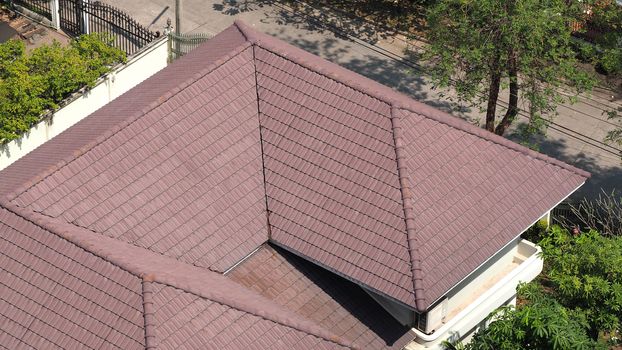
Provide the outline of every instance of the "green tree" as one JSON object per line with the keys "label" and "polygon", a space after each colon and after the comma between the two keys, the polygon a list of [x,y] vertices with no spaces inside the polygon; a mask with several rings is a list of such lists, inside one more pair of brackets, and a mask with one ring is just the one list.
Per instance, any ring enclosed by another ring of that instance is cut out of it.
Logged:
{"label": "green tree", "polygon": [[468,344],[446,344],[446,348],[452,349],[475,350],[516,350],[539,349],[581,349],[590,350],[605,348],[588,337],[585,330],[585,319],[582,314],[568,309],[558,303],[555,299],[544,293],[539,285],[531,283],[519,288],[519,294],[524,303],[516,308],[509,306],[499,308],[488,317],[489,326],[479,330]]}
{"label": "green tree", "polygon": [[[486,104],[485,128],[502,136],[513,123],[521,110],[524,100],[530,121],[524,131],[529,134],[542,131],[546,125],[546,119],[555,115],[556,105],[567,99],[573,100],[575,96],[568,98],[559,93],[558,87],[570,85],[576,93],[592,89],[595,80],[578,68],[571,41],[570,23],[580,14],[582,9],[576,1],[556,0],[440,0],[430,8],[427,17],[428,27],[427,38],[430,42],[422,56],[430,63],[433,79],[440,87],[453,86],[460,98],[475,104]],[[507,109],[503,115],[498,115],[497,108],[501,90],[508,89]]]}
{"label": "green tree", "polygon": [[622,330],[621,324],[622,318],[622,237],[618,236],[605,237],[593,230],[575,236],[560,227],[553,227],[547,236],[540,242],[546,267],[545,272],[550,283],[553,296],[563,305],[584,314],[589,326],[589,334],[593,339],[597,339],[600,332],[613,332]]}
{"label": "green tree", "polygon": [[[618,146],[622,146],[622,107],[619,107],[616,111],[616,109],[606,112],[608,119],[617,124],[617,127],[614,129],[609,131],[605,137],[605,142],[618,145]],[[622,152],[620,152],[620,156],[622,160]]]}
{"label": "green tree", "polygon": [[618,5],[615,0],[592,0],[591,13],[586,24],[588,30],[595,30],[597,33],[592,40],[594,44],[594,63],[607,74],[614,75],[622,75],[622,6]]}
{"label": "green tree", "polygon": [[111,46],[111,37],[100,34],[89,34],[72,40],[69,46],[65,47],[56,42],[35,49],[30,52],[26,52],[24,44],[16,39],[0,44],[0,144],[17,138],[35,124],[47,110],[58,108],[58,103],[80,88],[94,85],[98,78],[110,70],[112,65],[125,61],[125,53]]}

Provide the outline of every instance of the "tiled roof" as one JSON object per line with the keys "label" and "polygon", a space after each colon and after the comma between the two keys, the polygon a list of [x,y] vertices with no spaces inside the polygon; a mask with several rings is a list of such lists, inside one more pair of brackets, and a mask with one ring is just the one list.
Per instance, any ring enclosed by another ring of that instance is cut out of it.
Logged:
{"label": "tiled roof", "polygon": [[416,336],[409,328],[400,324],[376,302],[360,287],[282,249],[265,245],[227,273],[227,277],[269,298],[351,342],[360,349],[378,350],[383,349],[401,349]]}
{"label": "tiled roof", "polygon": [[156,323],[155,332],[158,337],[158,348],[175,350],[182,349],[272,349],[276,350],[305,349],[328,349],[345,348],[314,335],[296,329],[292,327],[287,327],[263,318],[167,285],[154,282],[153,293],[153,299]]}
{"label": "tiled roof", "polygon": [[534,157],[525,156],[520,151],[509,149],[504,145],[455,128],[442,122],[405,109],[398,109],[397,113],[402,121],[404,158],[409,174],[410,200],[412,204],[416,243],[424,275],[422,288],[432,301],[444,293],[529,226],[544,213],[555,206],[586,179],[581,175]]}
{"label": "tiled roof", "polygon": [[10,349],[27,348],[47,349],[58,348],[106,348],[139,349],[144,348],[143,309],[141,279],[58,236],[0,207],[0,346]]}
{"label": "tiled roof", "polygon": [[[254,44],[266,182],[271,240],[334,272],[421,311],[425,309],[583,183],[590,174],[559,161],[530,150],[409,98],[386,87],[266,35],[238,24],[247,39]],[[456,155],[464,140],[492,146],[487,150]],[[458,205],[441,201],[449,191]],[[488,187],[475,181],[483,176],[489,176]],[[487,164],[489,173],[480,173],[480,164]],[[447,218],[443,214],[449,209],[458,216]],[[514,163],[530,165],[518,172]],[[473,197],[483,200],[466,205]],[[425,128],[426,123],[440,126],[436,128]],[[462,192],[456,192],[458,183],[463,186]],[[476,226],[476,231],[462,229]]]}
{"label": "tiled roof", "polygon": [[267,194],[272,239],[357,280],[365,281],[369,286],[411,304],[414,300],[410,265],[396,164],[391,122],[386,115],[390,113],[389,105],[262,48],[258,47],[255,51]]}
{"label": "tiled roof", "polygon": [[99,142],[79,156],[63,165],[23,192],[13,201],[18,205],[105,235],[196,265],[223,272],[267,240],[265,202],[252,49],[247,45],[208,73],[193,80],[186,87]]}
{"label": "tiled roof", "polygon": [[[169,257],[184,263],[223,272],[268,240],[357,283],[420,311],[425,309],[585,181],[587,173],[527,149],[418,102],[320,58],[237,23],[201,47],[4,170],[0,193],[11,193],[12,204]],[[15,191],[21,178],[28,182]]]}
{"label": "tiled roof", "polygon": [[2,171],[2,181],[0,181],[0,194],[4,195],[13,192],[18,188],[36,181],[58,167],[64,162],[70,161],[83,151],[88,149],[101,138],[113,133],[124,125],[160,103],[173,91],[180,88],[180,83],[185,82],[191,79],[202,71],[211,69],[245,41],[241,33],[236,27],[232,26],[202,45],[199,49],[184,56],[183,60],[176,61],[116,99],[114,103],[106,105],[72,127],[70,132],[64,132],[54,138],[54,142],[47,142],[28,154],[24,159],[20,159]]}
{"label": "tiled roof", "polygon": [[0,257],[1,261],[0,308],[0,346],[13,349],[33,348],[206,349],[291,349],[296,348],[345,349],[351,346],[331,333],[269,300],[229,280],[220,274],[192,266],[116,239],[94,234],[87,230],[6,203],[0,210]]}

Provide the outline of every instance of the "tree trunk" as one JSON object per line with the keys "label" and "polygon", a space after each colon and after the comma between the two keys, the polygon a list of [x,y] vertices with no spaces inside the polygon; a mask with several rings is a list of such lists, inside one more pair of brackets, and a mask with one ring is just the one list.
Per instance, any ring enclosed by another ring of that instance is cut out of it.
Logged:
{"label": "tree trunk", "polygon": [[495,127],[495,118],[497,102],[499,94],[501,77],[501,73],[499,68],[500,64],[500,54],[496,54],[491,65],[491,75],[489,89],[488,102],[486,114],[486,130],[494,133]]}
{"label": "tree trunk", "polygon": [[519,87],[517,69],[517,59],[516,54],[512,48],[510,48],[508,58],[508,73],[510,81],[509,102],[507,111],[504,117],[495,129],[495,133],[502,136],[512,123],[518,114],[519,111],[518,106]]}

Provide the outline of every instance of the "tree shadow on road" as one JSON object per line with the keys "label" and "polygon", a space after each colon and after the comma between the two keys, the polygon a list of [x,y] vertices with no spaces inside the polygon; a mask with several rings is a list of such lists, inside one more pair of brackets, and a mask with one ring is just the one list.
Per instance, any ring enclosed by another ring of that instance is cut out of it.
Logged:
{"label": "tree shadow on road", "polygon": [[[337,17],[324,13],[310,13],[311,10],[293,12],[290,7],[282,6],[280,2],[268,0],[222,0],[221,4],[213,5],[215,10],[233,16],[243,13],[262,10],[263,14],[260,22],[267,24],[277,24],[276,29],[272,29],[269,34],[344,67],[401,92],[417,100],[455,115],[475,124],[479,122],[479,117],[475,115],[472,107],[439,91],[432,94],[427,93],[432,88],[421,66],[417,50],[408,50],[399,56],[394,52],[386,51],[376,44],[378,39],[392,37],[394,33],[379,34],[377,27],[368,24],[359,26],[356,22],[342,22],[348,24],[336,26]],[[288,27],[307,32],[296,36]],[[370,53],[360,54],[362,49]],[[344,3],[351,0],[340,0]]]}
{"label": "tree shadow on road", "polygon": [[390,60],[372,55],[362,55],[358,52],[353,55],[349,42],[345,44],[337,38],[324,38],[320,40],[313,40],[305,36],[290,36],[284,28],[275,35],[285,41],[308,52],[324,58],[343,67],[407,95],[416,100],[448,112],[473,123],[477,121],[472,119],[472,109],[448,97],[440,98],[427,92],[429,88],[429,82],[424,76],[398,60]]}
{"label": "tree shadow on road", "polygon": [[266,5],[272,2],[269,0],[222,0],[220,4],[213,4],[213,9],[226,15],[235,16],[241,13],[258,10],[262,8]]}
{"label": "tree shadow on road", "polygon": [[[570,201],[577,201],[585,197],[591,199],[595,198],[604,191],[609,194],[613,189],[622,190],[622,162],[615,165],[607,166],[601,165],[605,162],[599,160],[592,154],[587,154],[583,151],[576,154],[569,154],[567,145],[565,140],[556,140],[548,138],[539,138],[538,143],[540,152],[591,173],[591,176],[581,188],[570,197]],[[511,135],[510,139],[517,141],[516,135]],[[616,164],[616,158],[612,164]]]}
{"label": "tree shadow on road", "polygon": [[268,0],[223,0],[220,4],[213,5],[213,9],[227,15],[234,16],[245,12],[254,11],[269,5],[272,9],[271,13],[266,15],[271,23],[294,25],[298,28],[322,32],[329,31],[339,33],[343,36],[351,35],[373,44],[382,39],[391,38],[400,33],[405,33],[411,28],[421,29],[422,15],[422,6],[419,1],[406,1],[402,2],[369,0],[340,0],[336,1],[320,0],[308,0],[304,2],[297,0],[284,0],[280,1]]}

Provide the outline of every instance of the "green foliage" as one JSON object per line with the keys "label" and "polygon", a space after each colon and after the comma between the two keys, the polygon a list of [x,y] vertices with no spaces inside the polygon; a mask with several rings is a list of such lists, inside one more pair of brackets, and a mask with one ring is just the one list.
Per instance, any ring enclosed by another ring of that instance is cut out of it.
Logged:
{"label": "green foliage", "polygon": [[499,308],[487,318],[491,322],[489,326],[477,332],[470,343],[450,346],[448,348],[471,350],[503,350],[544,349],[598,349],[603,347],[588,337],[585,330],[585,319],[581,314],[568,309],[561,305],[554,299],[542,291],[541,287],[536,284],[527,284],[519,288],[519,294],[525,303],[516,308],[509,306]]}
{"label": "green foliage", "polygon": [[593,39],[595,46],[594,54],[591,60],[607,74],[614,75],[622,75],[622,6],[617,5],[615,0],[601,1],[593,1],[592,13],[587,24],[588,29],[593,29],[599,32]]}
{"label": "green foliage", "polygon": [[110,70],[111,65],[125,61],[125,53],[110,46],[110,37],[99,34],[90,34],[74,39],[67,48],[57,43],[37,48],[27,54],[23,42],[12,40],[0,45],[0,144],[17,138],[40,120],[42,114],[47,110],[58,108],[58,103],[74,92],[85,86],[92,86],[99,77]]}
{"label": "green foliage", "polygon": [[595,338],[601,331],[612,332],[621,329],[622,311],[622,236],[606,237],[593,230],[574,236],[567,231],[559,227],[553,227],[548,236],[540,242],[546,264],[546,273],[553,289],[553,294],[561,304],[583,314],[588,322],[590,335]]}
{"label": "green foliage", "polygon": [[546,231],[548,227],[548,224],[545,218],[538,221],[531,227],[524,232],[521,237],[532,242],[537,243],[546,235]]}
{"label": "green foliage", "polygon": [[[617,127],[614,129],[609,131],[605,137],[605,142],[622,146],[622,107],[618,107],[618,109],[614,109],[605,112],[607,119],[617,124]],[[620,154],[622,160],[622,151]]]}
{"label": "green foliage", "polygon": [[[547,124],[545,120],[555,115],[557,105],[566,100],[575,100],[559,94],[558,87],[569,85],[574,87],[576,93],[592,89],[595,80],[578,68],[569,23],[580,14],[581,7],[565,0],[552,0],[548,1],[532,0],[440,0],[428,10],[428,26],[427,36],[429,43],[423,57],[430,62],[434,81],[441,87],[452,86],[462,99],[477,105],[487,102],[487,123],[490,115],[494,129],[498,89],[510,88],[509,104],[520,111],[522,103],[518,103],[518,97],[526,103],[526,111],[530,118],[528,127],[523,130],[528,134],[541,131]],[[515,119],[516,113],[507,113],[502,122],[507,122],[507,126],[494,130],[500,135]],[[501,78],[501,84],[495,84],[495,77]],[[510,96],[515,96],[517,100],[513,102]]]}

